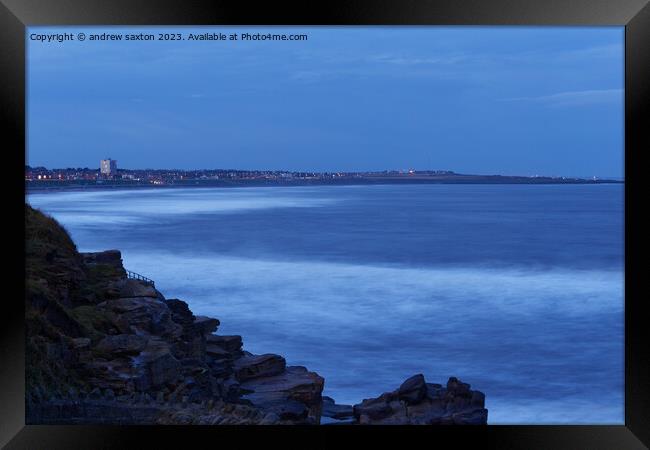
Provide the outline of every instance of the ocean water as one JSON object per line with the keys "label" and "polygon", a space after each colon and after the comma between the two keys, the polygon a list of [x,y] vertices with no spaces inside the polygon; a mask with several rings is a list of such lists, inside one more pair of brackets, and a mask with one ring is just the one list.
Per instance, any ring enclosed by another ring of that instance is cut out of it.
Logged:
{"label": "ocean water", "polygon": [[277,353],[285,356],[289,365],[304,365],[325,377],[325,393],[341,403],[356,403],[397,387],[406,377],[422,372],[429,383],[444,383],[453,375],[485,393],[490,424],[624,424],[624,236],[623,185],[385,185],[381,186],[347,186],[162,189],[41,193],[28,195],[28,202],[55,217],[66,227],[82,252],[120,248],[126,268],[152,278],[165,297],[185,299],[196,314],[215,316],[222,321],[218,334],[242,334],[245,349],[257,353]]}

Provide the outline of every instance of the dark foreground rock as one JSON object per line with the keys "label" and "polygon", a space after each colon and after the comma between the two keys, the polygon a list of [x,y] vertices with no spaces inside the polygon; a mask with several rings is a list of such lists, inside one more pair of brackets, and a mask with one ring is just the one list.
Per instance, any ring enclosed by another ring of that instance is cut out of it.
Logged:
{"label": "dark foreground rock", "polygon": [[279,420],[288,420],[316,424],[320,422],[322,399],[322,392],[324,384],[324,379],[314,372],[309,371],[303,366],[289,366],[277,374],[270,376],[253,378],[243,382],[240,387],[244,393],[243,398],[253,405],[278,416]]}
{"label": "dark foreground rock", "polygon": [[323,396],[324,378],[302,366],[288,366],[283,356],[270,353],[257,355],[244,350],[241,335],[216,335],[220,322],[215,317],[195,316],[183,300],[166,298],[149,283],[127,278],[119,250],[80,254],[66,232],[52,219],[27,206],[26,211],[26,296],[25,313],[27,329],[26,374],[26,423],[31,424],[190,424],[217,425],[248,424],[274,425],[293,424],[321,424],[321,418],[340,424],[485,424],[484,395],[452,377],[445,386],[426,383],[422,374],[411,377],[396,390],[353,406],[336,404],[333,399]]}
{"label": "dark foreground rock", "polygon": [[481,425],[487,424],[487,411],[484,407],[484,394],[479,391],[472,391],[469,384],[463,383],[456,378],[449,378],[446,387],[438,384],[426,383],[422,374],[418,374],[408,379],[395,391],[385,393],[376,398],[363,400],[360,404],[354,405],[353,410],[354,417],[357,423],[367,425],[377,424],[384,425]]}
{"label": "dark foreground rock", "polygon": [[286,366],[286,362],[284,358],[278,355],[272,354],[255,355],[251,354],[247,354],[238,358],[234,364],[235,376],[240,382],[257,378],[269,377],[280,374],[285,371]]}

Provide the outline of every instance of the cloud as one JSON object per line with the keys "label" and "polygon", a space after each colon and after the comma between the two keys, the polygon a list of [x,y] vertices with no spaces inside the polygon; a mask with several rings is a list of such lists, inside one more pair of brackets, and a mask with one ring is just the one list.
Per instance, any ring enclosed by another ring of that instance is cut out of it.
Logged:
{"label": "cloud", "polygon": [[572,60],[580,58],[592,59],[605,58],[619,58],[623,56],[624,50],[623,42],[612,44],[565,51],[559,54],[559,59],[563,59]]}
{"label": "cloud", "polygon": [[587,90],[563,92],[549,95],[533,97],[522,97],[502,99],[502,101],[529,102],[537,103],[549,106],[557,107],[570,106],[580,106],[602,104],[612,103],[622,101],[623,97],[623,89],[604,89],[602,90]]}
{"label": "cloud", "polygon": [[322,79],[323,75],[323,72],[315,71],[299,71],[290,75],[291,80],[297,81],[305,83],[309,83],[316,82]]}
{"label": "cloud", "polygon": [[394,55],[382,54],[384,55],[378,55],[368,58],[369,61],[374,62],[401,65],[426,65],[430,64],[437,65],[450,65],[466,61],[468,58],[464,55],[452,55],[440,57],[406,57]]}

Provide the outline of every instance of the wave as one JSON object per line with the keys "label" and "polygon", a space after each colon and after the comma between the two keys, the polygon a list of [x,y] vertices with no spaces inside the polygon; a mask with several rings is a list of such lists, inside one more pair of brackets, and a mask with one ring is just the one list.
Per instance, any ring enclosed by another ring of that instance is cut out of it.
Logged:
{"label": "wave", "polygon": [[[623,272],[613,270],[571,270],[567,269],[529,270],[525,268],[493,269],[487,267],[451,268],[447,269],[433,268],[392,267],[299,260],[294,262],[230,257],[205,257],[185,256],[162,252],[151,254],[125,254],[125,261],[153,272],[161,279],[162,289],[183,292],[188,289],[217,293],[221,290],[235,291],[256,289],[262,294],[285,289],[308,303],[313,300],[302,298],[302,293],[309,292],[314,301],[336,301],[354,296],[363,299],[363,307],[390,307],[383,302],[385,297],[392,298],[391,308],[398,312],[406,313],[423,307],[433,310],[449,307],[460,300],[465,306],[468,297],[473,299],[472,306],[496,308],[510,314],[527,314],[551,308],[559,308],[566,314],[582,314],[605,309],[609,312],[623,310]],[[446,299],[444,304],[433,300]],[[544,302],[535,302],[542,297]],[[618,304],[611,299],[620,299]],[[355,305],[348,305],[354,311]]]}
{"label": "wave", "polygon": [[76,226],[113,225],[128,224],[150,220],[158,220],[170,216],[215,213],[235,213],[277,208],[303,208],[327,206],[336,203],[338,199],[311,195],[307,197],[298,194],[307,194],[308,190],[299,191],[273,187],[274,188],[239,188],[217,189],[204,188],[172,189],[147,189],[132,191],[63,192],[55,194],[30,194],[27,199],[31,205],[54,215],[64,224]]}

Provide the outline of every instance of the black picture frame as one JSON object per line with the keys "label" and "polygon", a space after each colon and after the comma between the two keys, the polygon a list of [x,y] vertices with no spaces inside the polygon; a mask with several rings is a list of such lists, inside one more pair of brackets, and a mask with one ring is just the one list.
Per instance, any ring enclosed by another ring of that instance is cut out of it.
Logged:
{"label": "black picture frame", "polygon": [[[647,333],[648,313],[644,312],[644,253],[640,241],[648,222],[642,217],[641,198],[645,153],[650,147],[648,136],[648,105],[650,97],[650,6],[647,0],[574,0],[570,2],[522,0],[403,0],[399,1],[365,0],[288,4],[265,2],[253,7],[243,2],[219,1],[120,0],[111,2],[96,0],[0,0],[2,123],[8,125],[2,139],[4,144],[2,177],[5,217],[12,226],[6,241],[12,244],[5,275],[15,289],[11,295],[5,289],[0,316],[0,444],[10,448],[98,448],[129,447],[146,442],[146,447],[187,445],[189,435],[221,443],[224,437],[236,438],[240,446],[254,439],[281,439],[280,445],[294,443],[303,448],[329,448],[349,441],[352,437],[392,444],[406,444],[416,438],[422,438],[433,447],[445,442],[460,446],[467,444],[478,448],[635,449],[650,446],[650,370]],[[25,161],[25,27],[36,25],[565,25],[580,26],[625,25],[625,426],[498,426],[476,427],[295,427],[279,429],[272,427],[203,427],[25,426],[24,387],[24,309],[21,302],[24,276],[24,220],[25,181],[22,177]]]}

